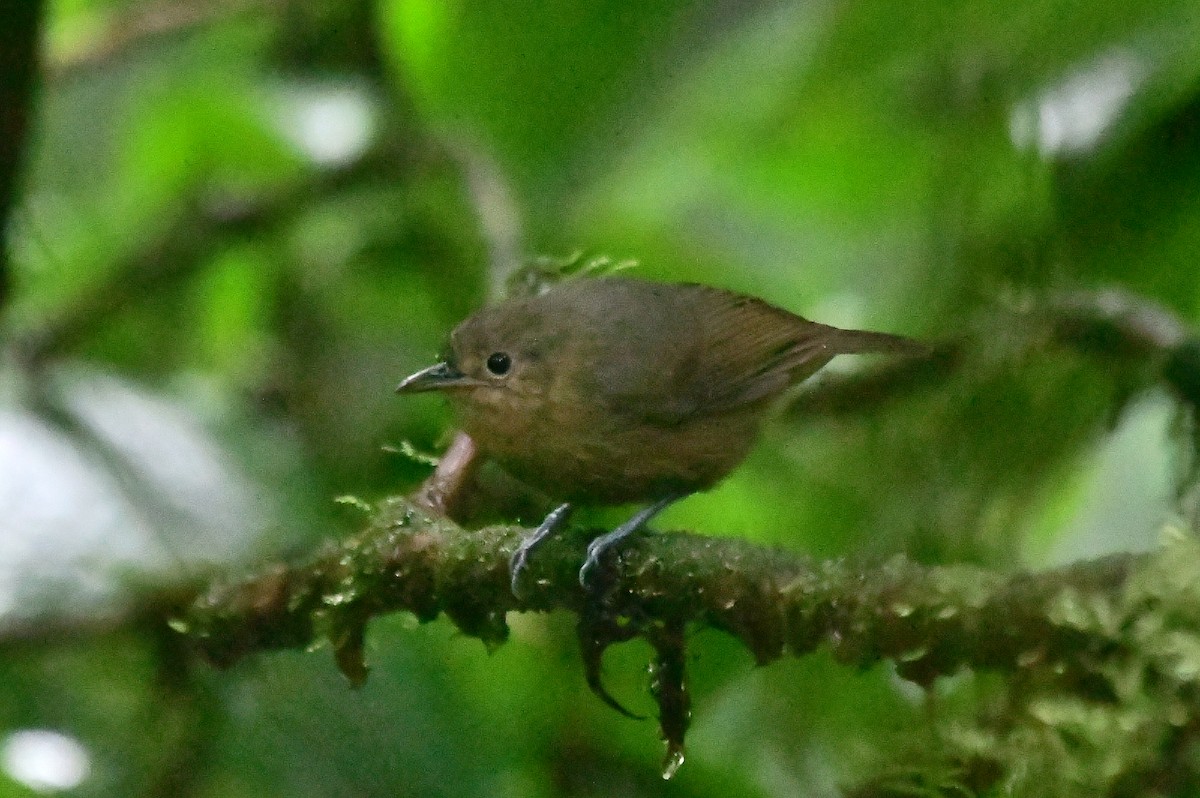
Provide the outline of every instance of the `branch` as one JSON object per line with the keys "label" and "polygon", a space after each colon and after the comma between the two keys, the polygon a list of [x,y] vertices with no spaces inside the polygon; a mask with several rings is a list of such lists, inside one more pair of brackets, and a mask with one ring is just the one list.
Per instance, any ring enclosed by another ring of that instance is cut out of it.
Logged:
{"label": "branch", "polygon": [[193,31],[248,12],[276,10],[283,5],[283,0],[211,0],[207,2],[183,2],[179,0],[161,0],[111,10],[109,14],[97,15],[91,22],[91,31],[86,38],[69,49],[51,53],[47,65],[49,78],[61,80],[74,73],[105,66],[134,49],[184,35]]}
{"label": "branch", "polygon": [[[1182,536],[1158,554],[1115,556],[1044,572],[1001,575],[971,566],[923,567],[899,556],[878,567],[858,567],[843,561],[824,562],[739,540],[680,533],[642,535],[624,549],[597,602],[579,587],[576,574],[589,536],[569,533],[547,543],[534,560],[522,599],[509,592],[508,560],[527,530],[503,525],[469,532],[447,521],[431,519],[404,498],[384,502],[366,531],[296,567],[277,566],[245,581],[214,586],[174,622],[206,659],[222,668],[260,650],[305,649],[323,638],[331,642],[339,668],[357,685],[366,677],[362,646],[367,621],[382,614],[406,610],[426,622],[446,614],[462,632],[493,646],[507,639],[506,612],[566,609],[578,614],[589,683],[607,700],[598,679],[600,654],[611,644],[642,635],[657,649],[659,681],[655,691],[668,744],[678,751],[687,719],[682,630],[687,625],[718,628],[740,640],[761,664],[828,646],[839,662],[859,669],[890,659],[901,675],[922,685],[966,667],[1026,675],[1035,672],[1069,690],[1092,689],[1113,662],[1138,655],[1142,643],[1129,631],[1152,620],[1163,641],[1184,635],[1200,647],[1200,545]],[[1153,666],[1156,683],[1197,689],[1199,672],[1181,675],[1174,660],[1165,655]]]}
{"label": "branch", "polygon": [[6,303],[11,284],[6,231],[17,194],[18,178],[23,161],[39,62],[43,3],[39,0],[18,0],[1,5],[4,23],[0,28],[0,308]]}
{"label": "branch", "polygon": [[448,163],[445,155],[430,144],[411,145],[386,138],[353,163],[340,168],[314,172],[286,186],[249,197],[212,196],[202,193],[185,198],[185,210],[179,213],[163,233],[123,261],[108,279],[37,327],[21,334],[14,348],[22,362],[36,366],[74,348],[138,297],[159,293],[185,280],[230,241],[264,238],[281,229],[320,198],[332,196],[369,180],[388,180],[401,184],[417,170],[435,168]]}
{"label": "branch", "polygon": [[[899,556],[878,567],[859,568],[840,560],[825,562],[736,539],[675,532],[639,536],[623,550],[603,597],[608,610],[632,618],[694,622],[726,631],[744,643],[762,664],[788,654],[801,656],[828,642],[843,663],[866,667],[881,658],[904,658],[903,673],[921,684],[964,666],[1013,669],[1035,652],[1069,666],[1088,638],[1050,618],[1046,609],[1066,591],[1116,593],[1134,571],[1154,561],[1150,555],[1120,555],[1034,574],[1003,576],[972,566],[920,566]],[[503,618],[508,611],[590,611],[591,597],[578,585],[578,569],[590,534],[578,529],[548,541],[532,562],[526,590],[520,599],[510,592],[508,562],[519,541],[533,530],[506,525],[471,531],[428,516],[404,498],[386,500],[365,532],[295,567],[275,566],[245,581],[216,585],[199,598],[178,622],[208,660],[223,668],[250,654],[266,650],[306,648],[325,635],[337,640],[374,616],[403,610],[426,622],[446,613],[463,632],[490,644],[503,642],[508,632]]]}

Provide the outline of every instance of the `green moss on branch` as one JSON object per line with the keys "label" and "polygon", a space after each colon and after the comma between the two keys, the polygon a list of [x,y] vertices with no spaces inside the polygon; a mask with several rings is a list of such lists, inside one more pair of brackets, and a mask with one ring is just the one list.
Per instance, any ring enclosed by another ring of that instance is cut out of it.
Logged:
{"label": "green moss on branch", "polygon": [[364,628],[372,616],[406,610],[425,622],[445,614],[465,633],[494,647],[507,637],[506,612],[566,609],[578,614],[589,679],[597,678],[599,658],[606,646],[641,634],[655,646],[660,658],[654,692],[671,748],[680,747],[688,711],[679,631],[688,625],[716,627],[738,638],[761,663],[827,646],[840,662],[859,669],[889,659],[900,674],[923,685],[964,668],[998,671],[1063,700],[1094,702],[1116,709],[1129,702],[1163,706],[1160,734],[1200,727],[1200,543],[1180,534],[1156,553],[1110,557],[1034,574],[1001,574],[969,566],[925,567],[898,557],[876,567],[859,567],[843,561],[822,562],[738,540],[671,532],[640,536],[623,552],[605,587],[602,612],[578,586],[577,571],[588,535],[570,532],[547,544],[533,563],[523,598],[509,591],[508,559],[526,529],[502,526],[470,531],[428,517],[404,499],[385,502],[363,533],[295,567],[274,567],[244,581],[211,587],[175,624],[210,662],[225,666],[260,650],[305,648],[323,637],[331,641],[340,667],[354,683],[367,675],[361,656]]}
{"label": "green moss on branch", "polygon": [[[1027,664],[1031,657],[1060,660],[1066,667],[1099,642],[1088,632],[1055,616],[1052,611],[1075,596],[1115,597],[1132,573],[1154,560],[1146,556],[1119,556],[1042,573],[1005,576],[970,566],[924,567],[897,557],[878,567],[860,568],[842,561],[823,562],[739,540],[680,533],[641,535],[626,548],[604,600],[609,611],[624,617],[699,624],[722,629],[740,639],[763,664],[785,654],[803,655],[824,643],[845,663],[864,667],[882,658],[897,659],[905,673],[919,682],[966,666],[1005,669]],[[386,612],[407,611],[426,621],[444,613],[464,631],[490,645],[502,642],[508,632],[503,619],[508,611],[584,610],[588,598],[577,582],[577,570],[588,536],[569,532],[540,549],[521,600],[509,592],[508,557],[527,530],[503,525],[470,532],[443,520],[431,519],[403,499],[386,501],[365,532],[294,567],[274,566],[244,581],[212,586],[177,623],[211,662],[224,666],[259,650],[307,647],[322,636],[340,642],[350,629]]]}

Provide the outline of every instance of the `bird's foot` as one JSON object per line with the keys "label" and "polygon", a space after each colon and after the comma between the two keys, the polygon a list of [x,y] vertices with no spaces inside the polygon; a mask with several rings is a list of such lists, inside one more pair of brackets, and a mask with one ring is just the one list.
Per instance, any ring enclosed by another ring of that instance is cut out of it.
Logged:
{"label": "bird's foot", "polygon": [[588,590],[594,583],[594,575],[599,568],[601,559],[611,550],[615,548],[627,537],[635,532],[638,528],[626,529],[627,523],[610,532],[595,538],[588,544],[586,557],[579,571],[579,581],[581,586]]}
{"label": "bird's foot", "polygon": [[562,528],[569,519],[573,508],[569,503],[564,503],[550,512],[534,532],[522,541],[511,557],[509,567],[511,592],[516,598],[521,598],[520,583],[523,572],[527,569],[529,560],[535,548]]}
{"label": "bird's foot", "polygon": [[600,567],[601,559],[605,557],[609,551],[616,549],[624,540],[639,530],[656,515],[686,494],[670,494],[643,508],[628,520],[612,531],[594,539],[589,543],[585,560],[579,572],[579,581],[582,587],[590,590],[594,582],[594,575]]}

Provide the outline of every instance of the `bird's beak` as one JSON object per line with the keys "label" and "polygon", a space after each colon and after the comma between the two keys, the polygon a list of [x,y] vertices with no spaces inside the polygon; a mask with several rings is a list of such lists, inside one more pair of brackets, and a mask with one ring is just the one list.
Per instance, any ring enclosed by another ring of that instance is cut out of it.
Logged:
{"label": "bird's beak", "polygon": [[396,393],[414,393],[441,390],[457,387],[466,387],[474,382],[448,363],[441,362],[421,370],[403,379],[396,388]]}

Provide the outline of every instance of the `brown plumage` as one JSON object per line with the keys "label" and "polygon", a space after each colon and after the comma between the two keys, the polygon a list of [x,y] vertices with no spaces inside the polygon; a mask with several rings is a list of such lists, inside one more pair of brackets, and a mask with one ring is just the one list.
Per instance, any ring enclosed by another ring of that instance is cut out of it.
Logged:
{"label": "brown plumage", "polygon": [[[445,390],[480,452],[523,481],[566,503],[605,504],[655,502],[638,525],[676,498],[712,487],[745,459],[767,408],[782,392],[816,372],[837,354],[871,352],[918,353],[925,347],[909,339],[882,333],[839,329],[807,320],[755,298],[697,284],[663,284],[622,277],[565,280],[536,297],[509,300],[470,316],[452,332],[446,361],[405,379],[398,391]],[[540,534],[514,557],[514,583],[531,548],[552,531],[544,524]],[[620,528],[592,551],[585,572],[605,549],[634,530]]]}

